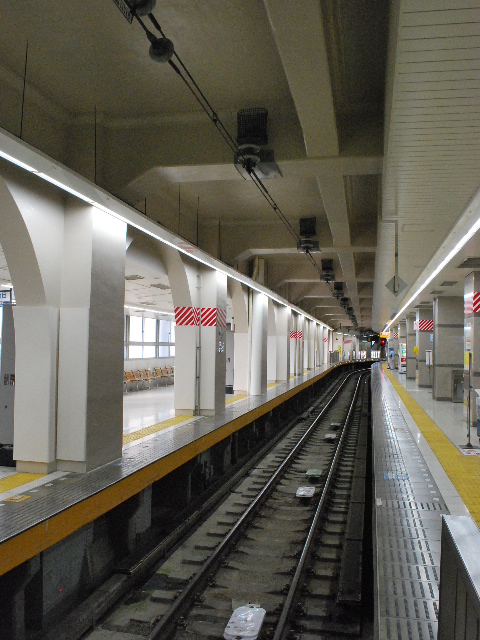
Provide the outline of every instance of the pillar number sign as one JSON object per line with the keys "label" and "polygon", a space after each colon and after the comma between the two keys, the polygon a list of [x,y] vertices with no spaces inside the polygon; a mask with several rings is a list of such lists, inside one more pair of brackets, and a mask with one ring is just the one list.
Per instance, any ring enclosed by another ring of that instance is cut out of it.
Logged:
{"label": "pillar number sign", "polygon": [[11,302],[11,291],[9,290],[0,290],[0,303],[1,305],[6,304],[10,304]]}

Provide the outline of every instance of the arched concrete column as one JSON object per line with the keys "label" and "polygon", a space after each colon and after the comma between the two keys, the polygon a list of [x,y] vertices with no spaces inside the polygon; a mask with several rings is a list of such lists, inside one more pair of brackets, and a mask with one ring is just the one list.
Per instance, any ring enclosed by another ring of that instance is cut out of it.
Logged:
{"label": "arched concrete column", "polygon": [[177,415],[193,415],[199,406],[197,375],[200,375],[197,364],[198,352],[198,318],[197,314],[198,304],[198,272],[195,264],[185,258],[176,250],[164,244],[159,244],[159,253],[166,267],[172,294],[173,304],[176,311],[175,346],[175,369],[176,373],[174,385],[174,407]]}
{"label": "arched concrete column", "polygon": [[62,273],[60,318],[57,441],[57,469],[85,472],[117,459],[122,456],[123,434],[123,389],[119,382],[123,377],[123,367],[126,224],[104,212],[76,200],[70,200],[66,206],[64,228],[64,251]]}
{"label": "arched concrete column", "polygon": [[298,315],[296,312],[292,312],[291,322],[290,341],[289,347],[290,355],[290,377],[295,376],[297,372],[296,368],[297,350],[297,339],[296,339],[298,323]]}
{"label": "arched concrete column", "polygon": [[276,381],[277,362],[277,331],[275,313],[273,301],[269,297],[268,302],[268,327],[267,350],[267,381],[274,382]]}
{"label": "arched concrete column", "polygon": [[296,352],[296,374],[303,374],[305,368],[304,364],[305,330],[305,318],[302,314],[297,317],[297,329]]}
{"label": "arched concrete column", "polygon": [[224,410],[225,404],[226,354],[225,352],[226,331],[227,276],[209,267],[205,267],[166,245],[162,245],[159,249],[168,274],[175,311],[176,326],[175,345],[175,369],[174,406],[177,415],[193,415],[197,413],[205,415],[213,415]]}
{"label": "arched concrete column", "polygon": [[306,369],[315,369],[315,358],[316,336],[316,323],[315,323],[307,319],[306,324],[308,328],[308,341],[306,344],[307,357],[306,360]]}
{"label": "arched concrete column", "polygon": [[50,472],[56,468],[85,471],[122,456],[122,408],[123,324],[125,243],[126,224],[91,206],[70,197],[65,202],[56,190],[23,172],[13,171],[0,181],[0,235],[16,293],[17,305],[15,309],[16,373],[17,381],[15,403],[14,452],[18,471]]}
{"label": "arched concrete column", "polygon": [[235,392],[247,393],[249,374],[249,354],[248,327],[248,294],[246,288],[236,280],[228,279],[228,289],[231,297],[233,313],[234,331],[234,388]]}
{"label": "arched concrete column", "polygon": [[416,315],[416,345],[418,349],[417,356],[418,386],[425,388],[432,387],[433,377],[431,366],[427,366],[426,361],[426,351],[432,349],[433,345],[433,306],[432,308],[418,309]]}
{"label": "arched concrete column", "polygon": [[201,275],[199,295],[200,321],[200,380],[199,407],[201,415],[214,415],[225,410],[226,351],[226,314],[227,292],[227,276],[218,271],[203,266],[199,271]]}
{"label": "arched concrete column", "polygon": [[60,198],[46,185],[40,185],[33,176],[9,171],[4,178],[0,177],[0,237],[15,291],[16,303],[14,310],[16,358],[15,373],[16,377],[15,394],[14,453],[18,469],[46,473],[56,468],[56,431],[58,322],[60,298],[60,269],[63,229],[63,210]]}
{"label": "arched concrete column", "polygon": [[268,298],[262,293],[255,291],[249,291],[249,314],[250,374],[248,391],[249,395],[261,395],[265,393],[267,389],[267,342],[268,320]]}
{"label": "arched concrete column", "polygon": [[277,333],[277,343],[276,347],[277,351],[276,366],[276,380],[284,382],[290,380],[290,341],[291,321],[292,313],[290,308],[282,305],[274,305],[274,309],[276,321]]}

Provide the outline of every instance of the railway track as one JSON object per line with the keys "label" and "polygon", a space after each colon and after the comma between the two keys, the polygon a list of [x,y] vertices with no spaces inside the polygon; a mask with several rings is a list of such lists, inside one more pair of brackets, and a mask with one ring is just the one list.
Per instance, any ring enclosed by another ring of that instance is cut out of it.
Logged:
{"label": "railway track", "polygon": [[[129,594],[87,637],[91,640],[119,637],[125,640],[174,638],[180,640],[223,638],[255,638],[254,631],[242,631],[246,619],[262,618],[260,637],[279,640],[296,636],[303,639],[366,638],[362,622],[362,553],[367,449],[368,375],[354,374],[346,379],[327,403],[320,401],[292,429],[249,473],[203,523],[159,565],[146,583]],[[236,618],[226,627],[234,609],[247,614]]]}

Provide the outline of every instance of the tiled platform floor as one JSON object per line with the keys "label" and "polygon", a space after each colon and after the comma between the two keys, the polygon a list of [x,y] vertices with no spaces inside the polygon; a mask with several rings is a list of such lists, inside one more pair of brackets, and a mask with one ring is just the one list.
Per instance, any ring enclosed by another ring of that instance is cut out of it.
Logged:
{"label": "tiled platform floor", "polygon": [[[407,391],[400,381],[402,377],[377,364],[372,369],[372,390],[375,490],[376,598],[377,606],[376,615],[377,637],[387,640],[419,640],[424,638],[435,639],[437,635],[438,596],[439,592],[441,521],[442,515],[470,515],[463,499],[475,508],[475,502],[464,491],[464,485],[472,483],[476,492],[479,459],[475,456],[470,458],[464,457],[444,433],[457,441],[463,420],[463,405],[446,406],[445,401],[434,406],[427,390],[417,390],[414,385]],[[438,426],[432,419],[433,414],[438,420]]]}

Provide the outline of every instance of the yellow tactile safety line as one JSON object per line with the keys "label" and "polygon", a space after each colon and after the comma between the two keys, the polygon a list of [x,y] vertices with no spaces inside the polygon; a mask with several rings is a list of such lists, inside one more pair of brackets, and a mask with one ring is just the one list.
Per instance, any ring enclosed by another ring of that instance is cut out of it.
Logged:
{"label": "yellow tactile safety line", "polygon": [[324,371],[258,407],[238,416],[232,421],[162,458],[85,499],[66,508],[55,515],[4,541],[0,546],[0,576],[48,548],[64,539],[85,525],[100,517],[131,497],[207,450],[260,417],[267,414],[273,409],[323,378],[342,364],[336,364],[331,369]]}
{"label": "yellow tactile safety line", "polygon": [[383,365],[384,371],[409,412],[456,489],[476,523],[480,527],[480,459],[476,456],[464,456],[406,390]]}
{"label": "yellow tactile safety line", "polygon": [[235,395],[228,399],[226,399],[226,403],[225,404],[227,405],[239,400],[246,398],[248,396],[245,394],[238,394],[240,395]]}
{"label": "yellow tactile safety line", "polygon": [[268,389],[272,388],[278,385],[280,383],[276,382],[274,383],[268,383],[267,386]]}
{"label": "yellow tactile safety line", "polygon": [[38,479],[43,478],[45,474],[21,473],[17,473],[6,477],[0,480],[0,493],[3,493]]}
{"label": "yellow tactile safety line", "polygon": [[123,435],[123,445],[125,445],[140,439],[147,436],[161,431],[171,426],[173,426],[186,421],[190,419],[189,417],[182,416],[178,416],[142,429],[129,433]]}

